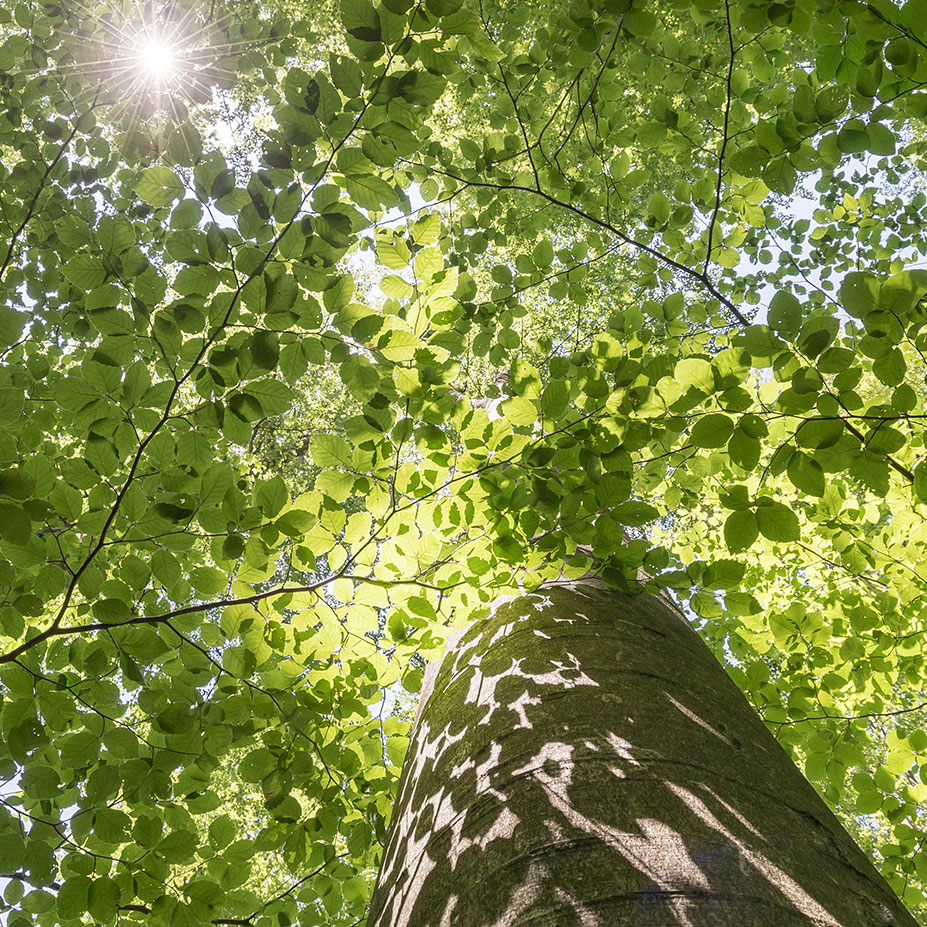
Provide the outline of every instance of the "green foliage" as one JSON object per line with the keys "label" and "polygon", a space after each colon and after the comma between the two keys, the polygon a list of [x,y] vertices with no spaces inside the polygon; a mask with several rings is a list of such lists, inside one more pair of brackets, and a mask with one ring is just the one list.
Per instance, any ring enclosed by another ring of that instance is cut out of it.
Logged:
{"label": "green foliage", "polygon": [[[742,4],[631,9],[628,4],[490,4],[349,0],[330,24],[306,22],[285,4],[190,13],[206,41],[187,80],[162,93],[84,65],[111,26],[67,4],[0,9],[0,182],[3,186],[0,333],[0,840],[7,924],[150,923],[356,924],[363,917],[405,746],[408,722],[382,708],[421,686],[421,658],[438,653],[450,626],[478,618],[496,599],[559,574],[596,570],[616,586],[668,587],[687,604],[735,679],[913,910],[924,911],[927,880],[927,681],[922,658],[924,578],[926,273],[915,266],[925,253],[922,18],[916,5]],[[220,145],[223,106],[254,150]]]}

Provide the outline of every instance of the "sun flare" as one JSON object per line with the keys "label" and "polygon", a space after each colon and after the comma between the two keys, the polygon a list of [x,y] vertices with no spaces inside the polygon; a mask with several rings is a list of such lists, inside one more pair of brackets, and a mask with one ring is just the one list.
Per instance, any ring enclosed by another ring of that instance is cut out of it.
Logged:
{"label": "sun flare", "polygon": [[181,51],[177,42],[164,33],[150,33],[138,38],[135,50],[135,66],[141,79],[146,83],[157,86],[163,86],[176,77],[180,69]]}
{"label": "sun flare", "polygon": [[73,68],[81,73],[86,83],[86,91],[122,111],[126,122],[138,128],[143,121],[153,119],[159,124],[185,118],[188,106],[209,103],[216,88],[232,86],[238,72],[238,58],[264,40],[245,36],[235,5],[225,15],[215,15],[214,5],[191,0],[118,0],[104,0],[103,6],[117,5],[104,15],[94,16],[87,10],[93,33],[68,35],[65,40],[74,59]]}
{"label": "sun flare", "polygon": [[137,52],[137,66],[144,76],[150,80],[157,82],[161,82],[171,77],[178,65],[178,53],[174,45],[165,37],[156,35],[147,37],[140,43]]}

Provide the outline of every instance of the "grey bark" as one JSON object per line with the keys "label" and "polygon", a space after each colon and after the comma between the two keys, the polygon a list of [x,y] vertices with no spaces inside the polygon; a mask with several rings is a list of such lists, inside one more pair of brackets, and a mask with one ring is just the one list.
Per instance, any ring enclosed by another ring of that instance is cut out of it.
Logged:
{"label": "grey bark", "polygon": [[766,728],[684,616],[661,598],[615,593],[592,581],[549,586],[498,608],[490,619],[468,628],[439,665],[431,665],[402,778],[367,927],[670,927],[915,927],[915,921]]}

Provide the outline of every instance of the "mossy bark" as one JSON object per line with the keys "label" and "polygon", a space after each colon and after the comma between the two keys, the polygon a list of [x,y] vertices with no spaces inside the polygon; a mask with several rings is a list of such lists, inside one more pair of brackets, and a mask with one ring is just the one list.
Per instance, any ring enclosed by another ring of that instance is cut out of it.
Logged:
{"label": "mossy bark", "polygon": [[594,927],[681,925],[688,927],[888,927],[914,927],[915,922],[762,723],[715,658],[680,613],[658,597],[621,595],[591,581],[550,586],[498,608],[491,618],[469,628],[440,663],[430,668],[401,783],[367,927]]}

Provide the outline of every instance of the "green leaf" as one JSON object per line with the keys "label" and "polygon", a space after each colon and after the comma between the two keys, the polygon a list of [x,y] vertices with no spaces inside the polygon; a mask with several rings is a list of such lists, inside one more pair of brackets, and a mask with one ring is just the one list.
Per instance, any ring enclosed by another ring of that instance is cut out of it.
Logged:
{"label": "green leaf", "polygon": [[268,378],[264,378],[247,383],[244,391],[259,402],[263,415],[268,416],[278,415],[288,410],[293,403],[293,391],[285,384],[279,380]]}
{"label": "green leaf", "polygon": [[58,890],[57,899],[57,909],[59,917],[64,920],[78,919],[88,911],[88,900],[91,881],[86,875],[72,875],[67,878]]}
{"label": "green leaf", "polygon": [[639,527],[658,519],[660,513],[654,506],[639,501],[631,500],[612,507],[612,514],[618,522],[625,525]]}
{"label": "green leaf", "polygon": [[228,579],[225,573],[215,568],[203,566],[195,568],[191,571],[190,578],[191,586],[201,595],[211,597],[217,595],[225,589],[228,583]]}
{"label": "green leaf", "polygon": [[387,333],[380,338],[377,349],[387,360],[399,363],[414,359],[416,351],[422,347],[422,341],[414,334],[400,330],[394,330]]}
{"label": "green leaf", "polygon": [[13,544],[25,547],[31,537],[32,525],[30,517],[22,507],[9,503],[0,503],[0,538]]}
{"label": "green leaf", "polygon": [[801,305],[796,297],[789,291],[781,290],[775,294],[770,303],[767,320],[771,328],[779,335],[787,340],[794,340],[800,330],[802,321]]}
{"label": "green leaf", "polygon": [[285,482],[278,474],[268,479],[259,481],[256,488],[255,501],[263,514],[269,518],[276,516],[288,502],[289,496]]}
{"label": "green leaf", "polygon": [[64,275],[77,287],[84,290],[91,290],[102,285],[107,276],[102,257],[87,253],[82,253],[71,258],[63,267]]}
{"label": "green leaf", "polygon": [[431,281],[439,271],[441,271],[444,265],[442,254],[438,247],[431,247],[423,249],[416,254],[413,264],[413,268],[417,278],[421,281],[426,283]]}
{"label": "green leaf", "polygon": [[463,4],[463,0],[426,0],[426,6],[430,12],[439,17],[447,16],[459,10]]}
{"label": "green leaf", "polygon": [[14,499],[22,500],[30,497],[35,486],[35,480],[21,468],[13,468],[0,471],[0,494]]}
{"label": "green leaf", "polygon": [[868,149],[870,141],[867,125],[858,119],[848,119],[838,132],[836,141],[838,149],[845,154],[857,154]]}
{"label": "green leaf", "polygon": [[435,244],[438,240],[440,234],[441,224],[440,214],[436,212],[426,215],[417,221],[413,227],[412,232],[413,238],[416,243],[424,247]]}
{"label": "green leaf", "polygon": [[844,113],[846,109],[848,100],[848,93],[846,86],[836,85],[823,88],[815,98],[814,105],[818,119],[825,124],[831,122]]}
{"label": "green leaf", "polygon": [[748,549],[757,538],[759,531],[757,516],[751,510],[735,510],[727,518],[724,525],[724,538],[729,551],[736,552]]}
{"label": "green leaf", "polygon": [[548,239],[541,239],[535,246],[532,253],[534,263],[540,268],[545,268],[550,267],[553,262],[554,256],[554,248]]}
{"label": "green leaf", "polygon": [[174,208],[171,215],[170,224],[172,228],[181,229],[186,229],[195,228],[199,224],[202,214],[202,206],[199,201],[192,199],[184,199]]}
{"label": "green leaf", "polygon": [[824,496],[825,486],[825,479],[823,470],[818,462],[804,453],[797,451],[790,457],[787,469],[787,473],[790,480],[796,488],[811,495],[819,497]]}
{"label": "green leaf", "polygon": [[102,622],[109,623],[117,623],[130,619],[133,614],[131,605],[122,599],[112,598],[104,598],[94,602],[93,607],[93,614],[96,619]]}
{"label": "green leaf", "polygon": [[144,201],[153,206],[158,207],[170,205],[174,200],[181,199],[184,195],[185,190],[184,185],[180,178],[169,168],[161,166],[154,166],[143,171],[140,179],[136,185],[136,192]]}
{"label": "green leaf", "polygon": [[394,270],[401,270],[407,267],[411,258],[411,253],[405,242],[400,239],[389,241],[381,241],[377,246],[377,257],[384,266]]}
{"label": "green leaf", "polygon": [[239,766],[239,774],[243,781],[252,783],[259,782],[277,768],[277,759],[271,751],[263,747],[253,750],[243,758]]}
{"label": "green leaf", "polygon": [[658,21],[656,16],[652,12],[635,9],[629,11],[622,16],[621,21],[622,27],[633,35],[641,37],[647,36],[653,33],[657,26]]}
{"label": "green leaf", "polygon": [[397,85],[398,94],[409,103],[420,106],[429,106],[441,97],[448,85],[446,78],[426,71],[417,70],[404,73]]}
{"label": "green leaf", "polygon": [[244,538],[238,534],[229,534],[223,541],[221,549],[221,558],[227,560],[236,560],[244,553],[245,542]]}
{"label": "green leaf", "polygon": [[131,820],[125,812],[112,808],[100,808],[93,815],[93,829],[96,836],[105,843],[115,845],[123,843],[127,838],[128,833],[131,828]]}
{"label": "green leaf", "polygon": [[334,86],[349,99],[357,98],[363,86],[363,74],[359,65],[353,59],[346,57],[331,55],[329,69]]}
{"label": "green leaf", "polygon": [[756,510],[756,520],[760,532],[769,540],[783,542],[799,540],[800,534],[798,518],[792,510],[783,504],[762,497],[759,501]]}
{"label": "green leaf", "polygon": [[731,168],[747,177],[759,177],[770,159],[770,154],[765,149],[758,145],[751,145],[738,150],[731,156],[730,163]]}
{"label": "green leaf", "polygon": [[667,197],[662,191],[659,191],[650,198],[647,208],[649,214],[652,218],[655,225],[660,226],[664,225],[669,219],[671,209],[669,201]]}
{"label": "green leaf", "polygon": [[861,814],[872,814],[876,812],[881,808],[884,799],[881,793],[874,789],[869,791],[860,792],[856,799],[856,810]]}
{"label": "green leaf", "polygon": [[878,307],[879,301],[880,286],[877,280],[868,273],[853,271],[846,275],[840,289],[840,298],[844,309],[856,318],[863,318],[869,313]]}
{"label": "green leaf", "polygon": [[349,35],[363,42],[371,43],[381,41],[382,33],[380,18],[373,6],[368,0],[343,0],[342,7],[342,19],[345,29]]}
{"label": "green leaf", "polygon": [[222,849],[234,840],[238,833],[238,827],[228,814],[222,814],[211,822],[209,826],[209,839],[211,844],[218,849]]}
{"label": "green leaf", "polygon": [[687,358],[680,361],[675,365],[674,378],[684,390],[688,388],[693,387],[707,394],[713,393],[715,386],[713,368],[709,362],[700,358]]}
{"label": "green leaf", "polygon": [[844,423],[839,419],[831,419],[822,418],[818,419],[805,420],[798,429],[795,435],[795,441],[799,446],[814,449],[822,449],[831,447],[837,443],[844,432]]}
{"label": "green leaf", "polygon": [[4,306],[0,305],[0,346],[5,347],[14,343],[19,337],[22,331],[26,321],[26,316],[9,306]]}
{"label": "green leaf", "polygon": [[290,274],[285,273],[271,279],[265,275],[264,281],[266,292],[264,311],[268,313],[275,313],[289,311],[294,305],[300,293],[296,279]]}
{"label": "green leaf", "polygon": [[339,436],[326,434],[317,434],[310,437],[310,453],[317,466],[325,468],[329,467],[350,466],[352,458],[352,452],[346,441]]}
{"label": "green leaf", "polygon": [[92,880],[89,887],[87,909],[93,918],[100,923],[107,924],[112,922],[116,919],[117,909],[121,894],[118,884],[112,879],[105,877],[99,877]]}
{"label": "green leaf", "polygon": [[927,502],[927,460],[921,462],[915,467],[913,472],[914,476],[913,487],[915,495],[920,502]]}
{"label": "green leaf", "polygon": [[132,838],[140,845],[147,848],[152,847],[160,840],[165,825],[161,818],[152,814],[143,814],[138,817],[132,828]]}
{"label": "green leaf", "polygon": [[732,462],[748,471],[752,471],[758,464],[761,452],[761,445],[758,439],[749,435],[742,427],[737,427],[733,432],[728,443],[728,452]]}
{"label": "green leaf", "polygon": [[357,175],[346,177],[346,188],[349,195],[358,206],[370,210],[378,210],[382,208],[389,208],[398,204],[398,199],[394,190],[388,183],[373,175]]}
{"label": "green leaf", "polygon": [[731,436],[734,429],[734,422],[730,417],[721,413],[713,413],[704,416],[697,421],[691,430],[689,437],[690,442],[696,446],[710,448],[720,447],[726,444]]}
{"label": "green leaf", "polygon": [[355,398],[365,401],[376,393],[380,383],[380,376],[373,364],[364,357],[357,354],[352,354],[341,364],[340,373],[344,384]]}
{"label": "green leaf", "polygon": [[158,854],[171,863],[184,863],[194,855],[199,842],[195,832],[183,829],[170,831],[159,843],[156,848]]}
{"label": "green leaf", "polygon": [[694,612],[700,617],[708,619],[721,617],[722,609],[714,595],[704,591],[700,591],[691,597],[690,604]]}
{"label": "green leaf", "polygon": [[718,559],[709,564],[702,577],[702,584],[708,588],[725,590],[734,588],[739,585],[745,574],[745,565],[739,561],[728,559]]}
{"label": "green leaf", "polygon": [[97,231],[97,240],[103,249],[114,254],[124,254],[136,241],[135,233],[131,224],[125,216],[103,216],[100,221]]}
{"label": "green leaf", "polygon": [[499,409],[506,419],[516,426],[530,426],[536,422],[538,415],[538,410],[532,401],[523,397],[516,396],[502,403]]}

